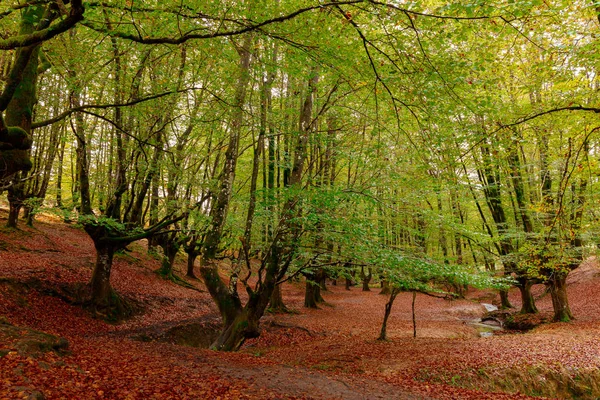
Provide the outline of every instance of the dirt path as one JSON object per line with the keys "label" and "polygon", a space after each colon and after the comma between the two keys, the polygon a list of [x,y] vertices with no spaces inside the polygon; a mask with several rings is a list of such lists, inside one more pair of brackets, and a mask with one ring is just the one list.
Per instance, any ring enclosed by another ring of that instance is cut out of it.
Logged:
{"label": "dirt path", "polygon": [[[199,349],[195,349],[164,343],[164,352],[157,352],[150,356],[160,359],[177,358],[180,364],[188,368],[196,368],[198,373],[204,376],[216,375],[225,380],[249,385],[246,394],[260,398],[268,393],[276,393],[277,398],[364,400],[373,399],[426,400],[430,398],[412,394],[398,385],[345,374],[332,374],[317,368],[281,364],[247,354],[228,354],[226,359],[221,358],[222,353]],[[128,330],[89,336],[95,340],[118,341],[126,341],[141,351],[147,351],[142,343],[137,344],[140,337],[154,338],[161,341],[168,340],[178,340],[182,338],[172,335],[173,327],[192,327],[196,334],[205,325],[212,326],[214,317],[198,320],[187,320],[154,325],[133,330]],[[186,332],[184,336],[188,336],[192,332]]]}
{"label": "dirt path", "polygon": [[345,377],[330,377],[320,372],[315,372],[303,367],[292,367],[281,365],[270,366],[240,367],[228,363],[214,366],[223,376],[232,379],[240,379],[247,382],[252,382],[251,387],[257,389],[264,389],[281,393],[283,399],[288,396],[298,396],[302,398],[355,400],[384,399],[415,400],[419,399],[426,400],[426,397],[417,396],[404,391],[397,386],[391,384],[358,378],[349,379]]}

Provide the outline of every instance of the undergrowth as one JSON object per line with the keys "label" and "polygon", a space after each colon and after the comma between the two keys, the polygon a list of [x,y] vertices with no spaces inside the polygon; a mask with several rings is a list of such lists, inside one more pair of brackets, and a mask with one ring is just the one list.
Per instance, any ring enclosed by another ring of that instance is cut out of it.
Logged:
{"label": "undergrowth", "polygon": [[419,379],[428,381],[447,384],[463,388],[487,392],[521,393],[530,396],[538,396],[551,398],[592,400],[600,398],[600,368],[569,368],[557,363],[553,365],[524,365],[520,367],[490,366],[473,369],[456,374],[441,374],[437,371],[422,370]]}

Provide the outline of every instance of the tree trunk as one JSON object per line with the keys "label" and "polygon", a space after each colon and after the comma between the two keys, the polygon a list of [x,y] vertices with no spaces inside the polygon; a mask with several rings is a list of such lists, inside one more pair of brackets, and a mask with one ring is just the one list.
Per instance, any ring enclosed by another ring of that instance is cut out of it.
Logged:
{"label": "tree trunk", "polygon": [[[202,245],[200,268],[200,274],[211,296],[217,305],[222,316],[224,329],[222,335],[226,334],[233,322],[242,311],[241,301],[234,286],[235,292],[231,292],[219,275],[217,264],[215,260],[220,242],[230,203],[235,177],[241,128],[244,115],[244,107],[249,77],[251,54],[249,49],[252,41],[250,36],[245,36],[243,45],[237,49],[240,57],[239,64],[239,74],[235,96],[235,106],[233,113],[230,130],[228,146],[225,155],[225,162],[219,180],[219,189],[214,195],[214,200],[210,213],[211,221],[206,235]],[[233,350],[235,343],[228,343],[227,347],[222,340],[215,348],[226,347]]]}
{"label": "tree trunk", "polygon": [[[76,166],[78,179],[80,204],[77,206],[80,212],[85,215],[92,215],[92,210],[90,189],[89,168],[90,164],[89,157],[88,142],[85,131],[83,113],[75,112],[75,123],[71,124],[73,132],[76,138],[77,143],[76,154]],[[82,88],[76,85],[69,95],[70,104],[72,108],[80,107],[82,103]],[[68,74],[73,81],[77,81],[77,76],[74,69],[69,69]],[[74,36],[76,31],[72,31],[70,35]]]}
{"label": "tree trunk", "polygon": [[554,311],[554,322],[568,322],[574,319],[573,314],[572,314],[568,303],[566,279],[567,279],[567,274],[555,274],[549,283],[549,287]]}
{"label": "tree trunk", "polygon": [[110,277],[112,266],[114,253],[116,249],[112,246],[103,243],[95,242],[97,257],[90,284],[91,288],[91,301],[96,310],[111,307],[113,292],[110,282]]}
{"label": "tree trunk", "polygon": [[269,310],[274,313],[285,313],[289,311],[285,305],[283,301],[282,295],[281,284],[277,284],[274,289],[270,297]]}
{"label": "tree trunk", "polygon": [[318,309],[318,304],[324,302],[324,300],[321,295],[321,290],[320,283],[316,282],[317,276],[314,274],[306,274],[305,299],[304,303],[304,307],[309,308]]}
{"label": "tree trunk", "polygon": [[211,346],[212,349],[223,351],[235,351],[239,349],[246,339],[259,337],[260,333],[259,323],[269,302],[272,293],[275,287],[276,278],[273,274],[274,270],[272,264],[266,274],[264,282],[256,292],[251,293],[247,303],[243,309],[237,313],[234,319],[229,323],[224,325],[224,329],[219,336]]}
{"label": "tree trunk", "polygon": [[194,267],[195,261],[198,255],[196,252],[190,251],[192,252],[188,252],[187,267],[187,271],[186,276],[190,277],[191,278],[196,278],[196,277],[194,273]]}
{"label": "tree trunk", "polygon": [[[159,195],[159,184],[158,173],[153,176],[151,191],[150,202],[149,221],[150,225],[155,225],[158,221]],[[156,254],[157,252],[156,248],[158,245],[157,238],[156,236],[152,236],[148,238],[148,254]]]}
{"label": "tree trunk", "polygon": [[63,168],[64,156],[66,144],[66,138],[63,137],[61,140],[60,150],[58,154],[59,156],[59,160],[57,169],[56,186],[56,204],[57,208],[61,209],[63,208],[62,197],[62,188]]}
{"label": "tree trunk", "polygon": [[379,293],[383,295],[387,295],[391,294],[391,287],[388,280],[386,279],[384,279],[381,281],[382,289]]}
{"label": "tree trunk", "polygon": [[324,270],[321,270],[319,274],[320,277],[319,282],[320,287],[321,291],[328,291],[326,284],[327,276],[327,275]]}
{"label": "tree trunk", "polygon": [[393,288],[391,292],[390,297],[388,301],[385,306],[385,312],[381,330],[378,340],[383,341],[387,340],[387,324],[389,317],[391,313],[392,307],[395,299],[399,293],[399,289]]}
{"label": "tree trunk", "polygon": [[156,272],[164,278],[173,279],[173,267],[176,256],[181,246],[180,238],[177,232],[172,232],[156,236],[158,243],[163,251],[163,257],[160,268]]}
{"label": "tree trunk", "polygon": [[533,286],[533,282],[531,280],[523,278],[518,279],[519,283],[518,287],[521,293],[522,305],[520,313],[524,314],[531,313],[538,313],[538,310],[535,304],[534,298],[531,292],[531,287]]}
{"label": "tree trunk", "polygon": [[7,226],[9,228],[17,228],[18,222],[18,218],[21,207],[20,205],[14,202],[10,202],[9,205],[10,208],[8,217]]}
{"label": "tree trunk", "polygon": [[501,305],[501,309],[504,309],[513,308],[512,304],[510,302],[508,296],[508,291],[506,290],[500,290],[499,295],[500,293]]}
{"label": "tree trunk", "polygon": [[164,254],[161,264],[161,266],[157,272],[160,275],[166,278],[172,277],[173,271],[173,267],[176,256],[180,247],[173,243],[172,244],[170,239],[169,242],[162,245]]}
{"label": "tree trunk", "polygon": [[[346,276],[345,279],[345,288],[346,290],[350,290],[351,286],[355,285],[354,284],[353,279],[348,276]],[[349,263],[345,263],[344,265],[344,269],[349,269],[351,268],[351,264]],[[354,277],[356,272],[354,269],[351,273],[351,276]]]}
{"label": "tree trunk", "polygon": [[35,216],[35,211],[33,207],[29,206],[24,206],[24,218],[26,221],[26,225],[30,227],[33,227],[33,223]]}
{"label": "tree trunk", "polygon": [[347,277],[345,279],[345,289],[349,291],[352,285],[353,284],[351,279]]}
{"label": "tree trunk", "polygon": [[364,269],[364,267],[361,267],[362,288],[362,291],[370,291],[370,289],[369,285],[372,278],[372,273],[371,268],[368,268],[368,274],[365,274]]}
{"label": "tree trunk", "polygon": [[18,217],[23,204],[22,202],[23,192],[22,184],[16,182],[9,188],[7,197],[9,202],[9,212],[7,224],[7,228],[17,228],[18,222]]}
{"label": "tree trunk", "polygon": [[216,340],[211,346],[211,349],[223,351],[234,351],[239,349],[247,338],[259,337],[259,329],[258,320],[251,315],[247,309],[243,309],[230,324],[226,325]]}
{"label": "tree trunk", "polygon": [[413,294],[412,299],[412,303],[411,307],[412,315],[413,333],[413,337],[416,338],[417,337],[416,320],[415,306],[416,296],[416,291],[413,291],[412,294]]}

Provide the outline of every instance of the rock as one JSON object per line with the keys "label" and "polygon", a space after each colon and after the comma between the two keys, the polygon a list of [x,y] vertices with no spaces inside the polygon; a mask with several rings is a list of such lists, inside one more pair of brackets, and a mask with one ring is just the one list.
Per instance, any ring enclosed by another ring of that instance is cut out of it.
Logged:
{"label": "rock", "polygon": [[528,331],[540,325],[551,321],[551,317],[541,314],[520,314],[516,313],[509,316],[505,319],[504,326],[507,329],[521,331]]}
{"label": "rock", "polygon": [[10,353],[10,351],[15,350],[20,354],[27,357],[29,356],[36,357],[43,353],[51,351],[61,354],[68,352],[69,343],[66,339],[56,336],[24,327],[13,326],[6,321],[0,323],[0,340],[5,340],[13,344],[8,348],[4,348],[0,350],[0,355],[5,355]]}
{"label": "rock", "polygon": [[497,311],[498,309],[498,307],[492,304],[486,303],[481,303],[486,309],[489,312]]}
{"label": "rock", "polygon": [[484,324],[492,326],[502,327],[503,326],[503,322],[497,318],[489,316],[482,318],[481,323]]}

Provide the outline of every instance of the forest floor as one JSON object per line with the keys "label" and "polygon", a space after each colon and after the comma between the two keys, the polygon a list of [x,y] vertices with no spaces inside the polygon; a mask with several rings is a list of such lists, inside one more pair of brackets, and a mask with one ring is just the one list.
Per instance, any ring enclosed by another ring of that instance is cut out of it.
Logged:
{"label": "forest floor", "polygon": [[[388,326],[388,342],[377,341],[387,298],[376,288],[364,293],[358,285],[349,291],[331,284],[323,294],[326,302],[318,311],[303,308],[303,283],[297,282],[284,284],[284,302],[294,313],[265,316],[261,338],[246,342],[239,353],[222,353],[175,343],[206,342],[219,320],[216,308],[199,280],[187,280],[199,290],[191,290],[160,278],[155,272],[160,261],[147,255],[141,243],[116,256],[111,281],[117,292],[142,304],[145,312],[119,324],[111,324],[91,317],[87,311],[69,302],[72,288],[89,280],[95,259],[93,243],[81,229],[42,215],[33,228],[0,229],[0,399],[410,399],[522,399],[537,396],[590,399],[600,397],[600,269],[592,258],[570,276],[569,294],[572,310],[577,318],[573,323],[544,324],[527,333],[499,332],[490,337],[481,337],[476,327],[470,324],[486,311],[481,304],[498,302],[496,294],[472,290],[464,300],[444,300],[421,295],[416,296],[417,338],[413,338],[410,292],[398,295]],[[534,288],[542,315],[551,313],[551,299],[542,286]],[[186,264],[182,256],[175,268],[181,276]],[[511,301],[519,307],[518,291],[510,291]],[[0,227],[6,224],[6,210],[0,210]]]}

